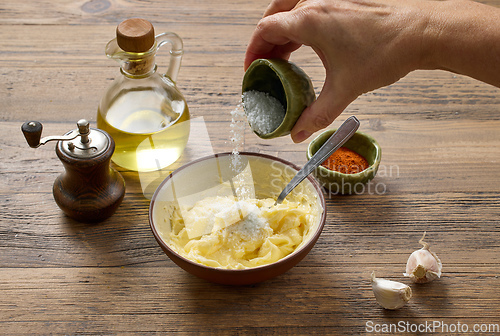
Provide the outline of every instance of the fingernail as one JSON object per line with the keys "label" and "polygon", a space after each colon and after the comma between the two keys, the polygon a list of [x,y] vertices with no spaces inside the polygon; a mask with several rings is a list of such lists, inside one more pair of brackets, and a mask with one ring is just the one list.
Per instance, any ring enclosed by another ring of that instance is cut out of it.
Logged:
{"label": "fingernail", "polygon": [[305,130],[298,132],[293,138],[293,141],[296,143],[302,142],[303,141],[310,137],[312,134],[312,133]]}

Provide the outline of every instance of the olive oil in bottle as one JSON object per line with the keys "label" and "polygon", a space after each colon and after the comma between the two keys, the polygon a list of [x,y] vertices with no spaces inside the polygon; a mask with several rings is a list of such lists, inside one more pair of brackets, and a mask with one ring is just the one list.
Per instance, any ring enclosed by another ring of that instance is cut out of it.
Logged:
{"label": "olive oil in bottle", "polygon": [[187,143],[189,134],[189,113],[188,108],[183,99],[169,101],[153,90],[135,90],[124,93],[117,97],[110,107],[104,118],[102,113],[98,113],[97,126],[106,131],[115,139],[116,145],[113,161],[118,165],[133,171],[148,171],[159,170],[172,164],[180,157]]}
{"label": "olive oil in bottle", "polygon": [[[97,126],[111,135],[117,144],[112,159],[114,163],[127,169],[137,171],[152,171],[161,169],[170,165],[180,157],[188,140],[190,127],[189,122],[190,117],[186,101],[175,85],[175,81],[179,68],[182,55],[182,41],[175,33],[165,33],[154,37],[154,30],[150,22],[140,19],[129,19],[121,23],[117,29],[117,38],[109,42],[106,48],[106,55],[120,62],[122,75],[114,81],[100,102],[97,117]],[[156,73],[155,55],[159,47],[167,43],[172,46],[170,64],[167,74],[163,75]]]}

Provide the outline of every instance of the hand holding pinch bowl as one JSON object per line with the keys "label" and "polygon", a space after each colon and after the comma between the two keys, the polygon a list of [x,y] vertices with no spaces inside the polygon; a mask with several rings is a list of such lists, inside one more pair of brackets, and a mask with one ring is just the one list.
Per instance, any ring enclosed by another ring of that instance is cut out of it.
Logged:
{"label": "hand holding pinch bowl", "polygon": [[238,154],[242,164],[235,170],[231,153],[216,154],[189,163],[175,171],[160,184],[152,198],[149,213],[150,226],[157,242],[170,259],[186,271],[206,280],[222,284],[239,285],[251,284],[267,280],[285,272],[294,266],[308,254],[321,234],[326,219],[325,200],[321,188],[315,179],[308,177],[293,190],[282,204],[273,206],[277,197],[290,180],[297,174],[299,168],[287,161],[268,155],[246,152]]}
{"label": "hand holding pinch bowl", "polygon": [[248,68],[243,78],[242,87],[243,105],[250,125],[255,134],[264,139],[269,139],[288,135],[305,108],[311,104],[316,98],[314,88],[310,78],[303,70],[293,63],[282,59],[256,59]]}

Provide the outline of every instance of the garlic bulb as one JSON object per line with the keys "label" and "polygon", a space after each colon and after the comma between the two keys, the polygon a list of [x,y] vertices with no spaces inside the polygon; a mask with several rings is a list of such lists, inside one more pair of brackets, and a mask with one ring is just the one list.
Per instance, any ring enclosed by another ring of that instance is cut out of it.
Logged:
{"label": "garlic bulb", "polygon": [[375,272],[372,272],[371,277],[372,288],[376,299],[379,304],[384,308],[393,310],[398,309],[405,305],[410,299],[412,295],[411,288],[405,284],[394,281],[384,279],[376,278],[375,276]]}
{"label": "garlic bulb", "polygon": [[410,277],[411,281],[418,283],[426,283],[440,277],[441,275],[442,264],[440,260],[437,255],[429,250],[429,244],[428,244],[422,240],[425,238],[426,233],[424,232],[423,236],[420,240],[419,243],[423,245],[421,249],[413,252],[408,259],[406,266],[406,273],[403,275]]}

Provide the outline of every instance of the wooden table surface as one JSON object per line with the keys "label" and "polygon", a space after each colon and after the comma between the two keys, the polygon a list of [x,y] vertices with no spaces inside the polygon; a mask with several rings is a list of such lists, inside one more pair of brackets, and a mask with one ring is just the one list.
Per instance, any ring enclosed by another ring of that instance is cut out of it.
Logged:
{"label": "wooden table surface", "polygon": [[[358,335],[397,325],[401,332],[432,325],[444,334],[481,328],[486,335],[500,334],[500,90],[469,78],[441,71],[417,71],[388,87],[361,96],[331,127],[336,127],[351,114],[361,119],[360,130],[376,137],[383,150],[382,164],[371,190],[359,195],[341,196],[327,194],[327,222],[319,240],[307,257],[287,273],[268,281],[251,286],[235,287],[213,284],[197,278],[177,267],[159,248],[148,225],[148,199],[143,194],[137,173],[121,170],[128,186],[124,201],[114,216],[99,225],[82,224],[65,217],[52,198],[52,183],[63,170],[51,144],[35,150],[28,147],[19,128],[24,121],[35,119],[44,123],[44,135],[62,134],[75,127],[76,120],[87,117],[95,127],[97,104],[111,81],[119,75],[118,65],[104,56],[104,45],[114,37],[116,25],[127,17],[145,17],[154,24],[157,32],[176,31],[184,40],[185,54],[177,85],[186,97],[193,118],[204,121],[214,152],[231,150],[230,133],[231,112],[239,101],[246,43],[269,1],[265,0],[245,1],[188,0],[150,1],[118,0],[4,0],[0,5],[0,157],[0,335],[29,334],[66,334],[71,335],[136,334],[299,335]],[[369,277],[374,269],[379,277],[410,283],[403,275],[408,255],[421,246],[417,243],[425,230],[432,248],[443,261],[443,278],[426,285],[412,285],[414,296],[407,306],[397,311],[385,311],[374,300]],[[289,137],[272,140],[261,140],[246,128],[244,150],[271,154],[303,166],[307,143],[293,144]],[[319,94],[325,75],[318,57],[309,48],[302,48],[292,58],[312,79]],[[168,63],[166,51],[157,58],[160,67]],[[500,0],[488,0],[489,5],[500,6]]]}

